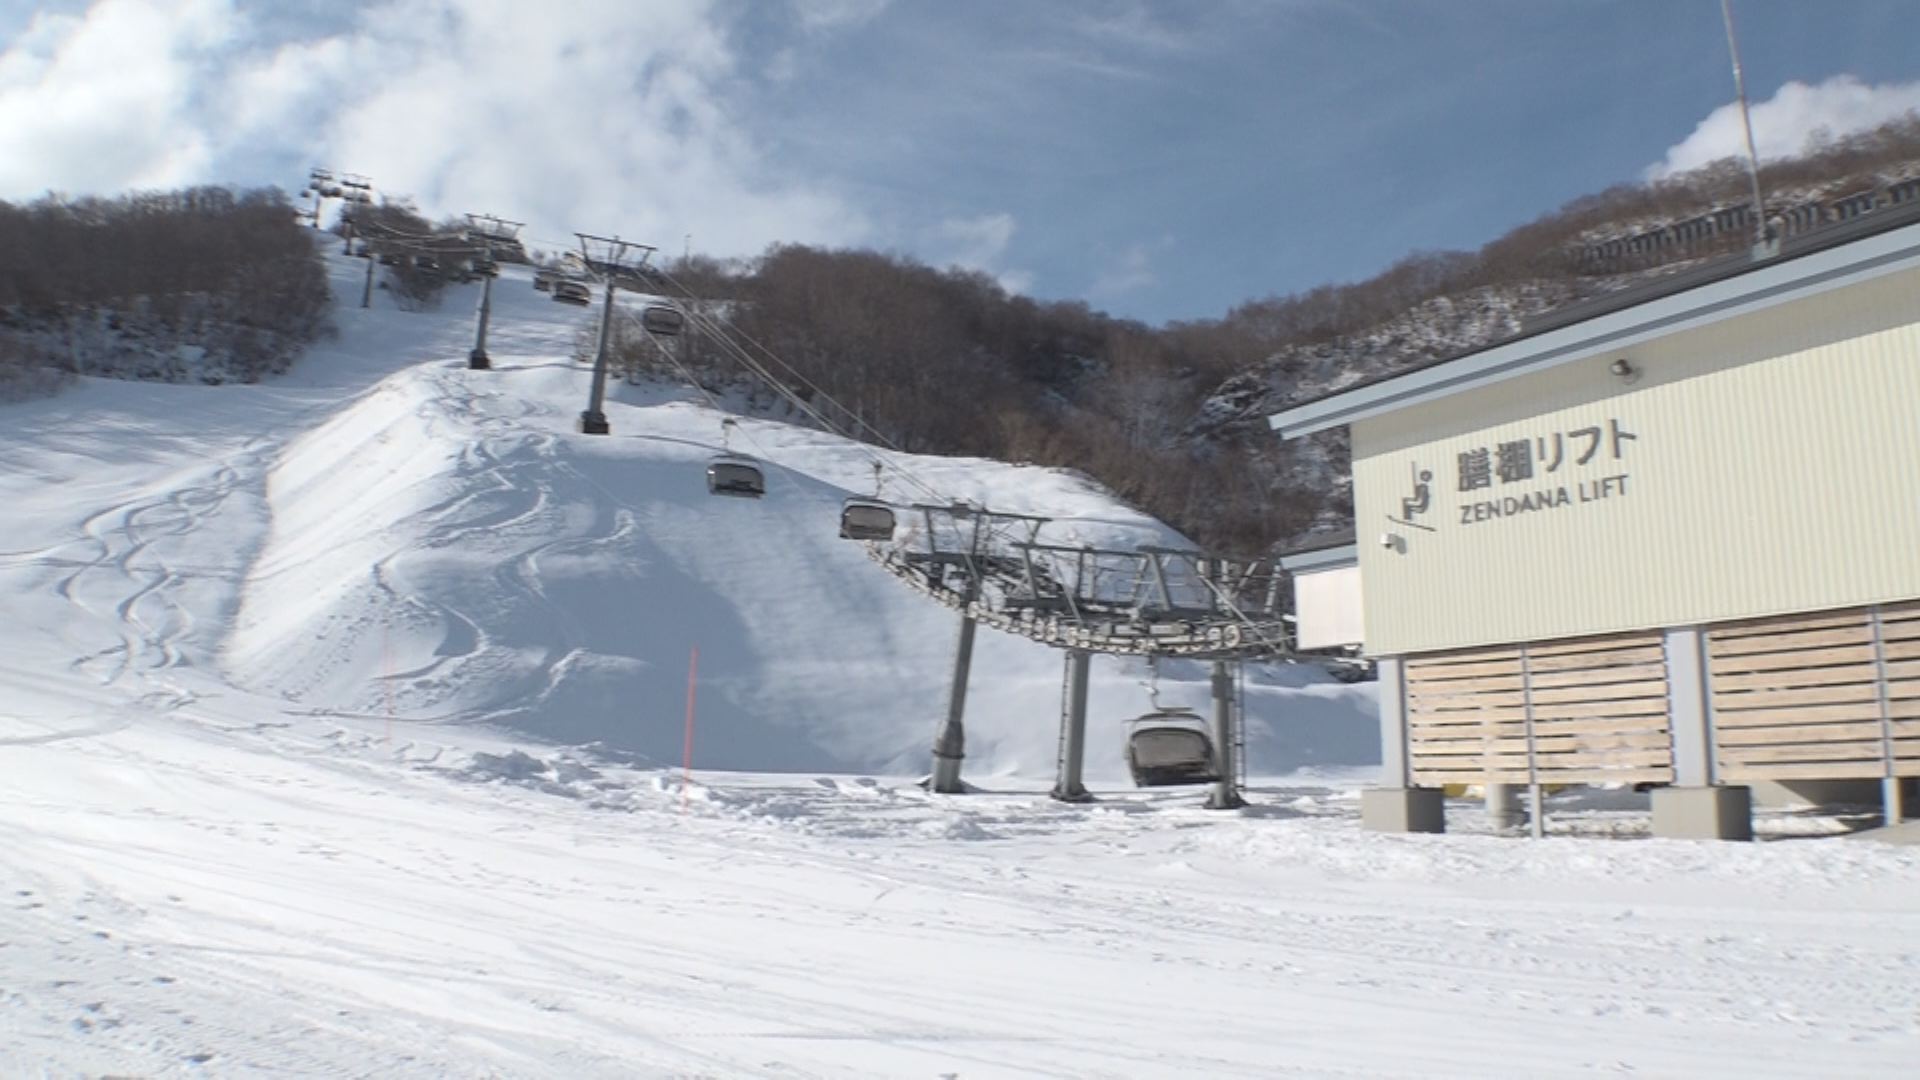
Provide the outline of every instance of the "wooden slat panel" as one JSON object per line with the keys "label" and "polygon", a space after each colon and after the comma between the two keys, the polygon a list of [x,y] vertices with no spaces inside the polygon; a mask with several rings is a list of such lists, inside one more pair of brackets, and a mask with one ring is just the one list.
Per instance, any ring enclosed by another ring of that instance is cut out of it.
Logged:
{"label": "wooden slat panel", "polygon": [[1556,769],[1551,773],[1539,773],[1538,777],[1543,784],[1639,784],[1643,782],[1658,784],[1674,778],[1674,770],[1656,765],[1641,765],[1627,769]]}
{"label": "wooden slat panel", "polygon": [[1624,721],[1630,718],[1647,717],[1660,717],[1663,723],[1666,715],[1666,700],[1664,696],[1608,702],[1582,702],[1550,703],[1537,705],[1535,709],[1536,722],[1558,719],[1605,718],[1616,717]]}
{"label": "wooden slat panel", "polygon": [[1527,653],[1530,659],[1555,657],[1602,652],[1616,649],[1649,646],[1659,647],[1664,640],[1660,634],[1632,633],[1536,644],[1527,646]]}
{"label": "wooden slat panel", "polygon": [[1410,719],[1410,728],[1416,730],[1431,730],[1438,731],[1468,727],[1513,724],[1517,729],[1524,719],[1524,709],[1511,709],[1451,712],[1419,715]]}
{"label": "wooden slat panel", "polygon": [[1716,680],[1726,675],[1805,667],[1813,667],[1856,663],[1871,664],[1875,659],[1871,643],[1819,649],[1808,649],[1785,652],[1740,654],[1713,659],[1713,670]]}
{"label": "wooden slat panel", "polygon": [[1906,708],[1910,708],[1913,702],[1920,701],[1920,680],[1900,680],[1887,683],[1887,695],[1896,711]]}
{"label": "wooden slat panel", "polygon": [[1510,748],[1511,752],[1495,754],[1460,754],[1426,753],[1410,754],[1410,760],[1416,767],[1454,770],[1495,768],[1508,769],[1524,772],[1526,765],[1526,756],[1523,748]]}
{"label": "wooden slat panel", "polygon": [[1850,704],[1801,706],[1786,706],[1771,708],[1715,711],[1714,726],[1721,729],[1785,725],[1797,723],[1814,723],[1877,720],[1880,715],[1878,701],[1868,701]]}
{"label": "wooden slat panel", "polygon": [[1552,768],[1600,768],[1612,766],[1664,766],[1670,764],[1670,753],[1666,748],[1661,749],[1615,750],[1600,752],[1574,752],[1550,754],[1536,754],[1536,764],[1542,771]]}
{"label": "wooden slat panel", "polygon": [[1666,761],[1671,753],[1669,737],[1660,733],[1643,733],[1624,735],[1572,735],[1556,738],[1540,738],[1536,744],[1538,754],[1544,756],[1568,754],[1608,756],[1617,753],[1657,752],[1661,761]]}
{"label": "wooden slat panel", "polygon": [[1652,663],[1628,664],[1591,669],[1536,673],[1530,679],[1531,686],[1537,690],[1577,686],[1607,687],[1613,684],[1658,679],[1664,687],[1665,667],[1663,660]]}
{"label": "wooden slat panel", "polygon": [[1409,743],[1409,752],[1416,755],[1432,754],[1457,755],[1461,753],[1482,754],[1493,752],[1524,753],[1525,745],[1523,740],[1514,736],[1502,736],[1483,739],[1425,739]]}
{"label": "wooden slat panel", "polygon": [[1760,653],[1768,653],[1839,646],[1870,644],[1872,640],[1871,628],[1863,623],[1855,627],[1759,637],[1747,637],[1723,640],[1709,640],[1709,656],[1716,660],[1722,657]]}
{"label": "wooden slat panel", "polygon": [[1716,696],[1739,691],[1785,689],[1875,682],[1877,677],[1875,666],[1871,662],[1837,667],[1818,667],[1781,670],[1739,675],[1722,675],[1715,671],[1711,682]]}
{"label": "wooden slat panel", "polygon": [[1836,611],[1774,616],[1717,624],[1709,628],[1710,639],[1718,641],[1757,636],[1771,636],[1784,633],[1822,630],[1845,626],[1864,625],[1870,616],[1865,609],[1854,608]]}
{"label": "wooden slat panel", "polygon": [[1920,718],[1920,698],[1913,698],[1901,699],[1896,696],[1889,702],[1888,715],[1894,719],[1909,719]]}
{"label": "wooden slat panel", "polygon": [[1857,762],[1868,768],[1878,769],[1883,762],[1883,745],[1877,738],[1870,742],[1864,741],[1824,744],[1799,744],[1784,746],[1746,747],[1722,747],[1720,760],[1728,765],[1774,762],[1808,761]]}
{"label": "wooden slat panel", "polygon": [[1920,635],[1916,635],[1915,639],[1902,641],[1888,640],[1883,643],[1884,658],[1890,661],[1920,659]]}
{"label": "wooden slat panel", "polygon": [[1407,664],[1406,681],[1411,686],[1484,675],[1518,675],[1520,671],[1520,662],[1517,654],[1509,659],[1493,661],[1461,662],[1449,664]]}
{"label": "wooden slat panel", "polygon": [[1522,737],[1525,725],[1516,722],[1503,721],[1495,723],[1435,725],[1422,725],[1410,729],[1410,738],[1419,741],[1453,741],[1494,737]]}
{"label": "wooden slat panel", "polygon": [[1529,654],[1529,669],[1536,674],[1572,670],[1582,670],[1621,664],[1664,663],[1664,647],[1659,644],[1611,648],[1592,652],[1541,656]]}
{"label": "wooden slat panel", "polygon": [[1557,703],[1589,703],[1597,700],[1612,701],[1646,698],[1666,699],[1667,687],[1664,677],[1611,684],[1598,688],[1576,687],[1541,689],[1532,694],[1535,705]]}
{"label": "wooden slat panel", "polygon": [[1881,611],[1883,618],[1906,618],[1920,620],[1920,598],[1892,602],[1881,605]]}
{"label": "wooden slat panel", "polygon": [[[1665,698],[1648,698],[1617,702],[1585,703],[1555,703],[1535,707],[1536,723],[1581,719],[1617,719],[1622,723],[1643,724],[1655,719],[1665,727],[1666,703]],[[1409,710],[1410,724],[1414,726],[1447,726],[1485,722],[1517,722],[1525,719],[1525,709],[1518,705],[1478,709],[1467,708],[1427,711]]]}
{"label": "wooden slat panel", "polygon": [[1783,764],[1746,764],[1722,766],[1719,771],[1722,778],[1729,780],[1769,779],[1878,779],[1884,775],[1884,769],[1878,765],[1819,763],[1787,763]]}
{"label": "wooden slat panel", "polygon": [[1898,682],[1912,680],[1920,680],[1920,659],[1913,660],[1891,660],[1884,665],[1886,676],[1890,682]]}
{"label": "wooden slat panel", "polygon": [[1442,700],[1452,698],[1472,697],[1480,694],[1513,691],[1517,692],[1523,688],[1523,680],[1519,673],[1507,676],[1480,676],[1452,680],[1424,682],[1416,685],[1409,685],[1408,692],[1410,698],[1421,700]]}
{"label": "wooden slat panel", "polygon": [[1883,642],[1907,642],[1920,640],[1920,621],[1890,621],[1882,619],[1881,638]]}
{"label": "wooden slat panel", "polygon": [[1745,746],[1774,745],[1792,743],[1878,739],[1882,733],[1882,725],[1878,719],[1860,721],[1822,724],[1796,724],[1762,727],[1745,727],[1724,729],[1716,732],[1717,741],[1722,748]]}
{"label": "wooden slat panel", "polygon": [[1920,739],[1920,719],[1911,719],[1901,720],[1897,719],[1891,721],[1889,725],[1896,739],[1911,737]]}
{"label": "wooden slat panel", "polygon": [[1414,786],[1427,787],[1438,787],[1454,783],[1468,784],[1485,782],[1500,783],[1526,783],[1525,773],[1498,772],[1490,773],[1478,770],[1428,770],[1412,769],[1412,774]]}
{"label": "wooden slat panel", "polygon": [[1716,713],[1753,708],[1773,708],[1796,705],[1825,705],[1864,701],[1878,701],[1878,688],[1872,684],[1854,684],[1804,689],[1770,690],[1756,690],[1730,694],[1713,693],[1713,702]]}
{"label": "wooden slat panel", "polygon": [[1610,733],[1669,737],[1669,725],[1663,711],[1659,716],[1596,719],[1592,720],[1566,720],[1560,719],[1536,720],[1535,731],[1541,738],[1565,734],[1597,734]]}

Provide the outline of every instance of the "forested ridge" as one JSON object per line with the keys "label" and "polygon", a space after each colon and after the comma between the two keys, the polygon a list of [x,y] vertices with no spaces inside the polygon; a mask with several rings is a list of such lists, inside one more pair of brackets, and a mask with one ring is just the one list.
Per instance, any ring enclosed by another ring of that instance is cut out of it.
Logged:
{"label": "forested ridge", "polygon": [[[1578,200],[1471,251],[1413,253],[1370,280],[1239,302],[1220,317],[1153,326],[1104,314],[1079,301],[1047,301],[1010,293],[982,272],[935,268],[879,251],[777,245],[753,260],[678,259],[664,264],[661,288],[773,356],[792,376],[783,391],[813,400],[838,427],[868,431],[907,451],[978,456],[1080,470],[1215,552],[1257,557],[1342,524],[1349,515],[1344,431],[1281,444],[1264,418],[1290,402],[1384,372],[1468,351],[1517,333],[1529,317],[1742,248],[1754,240],[1747,169],[1732,159],[1656,183],[1620,185]],[[42,392],[75,372],[178,381],[251,381],[281,370],[326,327],[327,284],[312,237],[281,192],[202,187],[178,192],[0,206],[0,395]],[[1803,228],[1920,194],[1920,116],[1869,132],[1811,143],[1803,156],[1762,168],[1769,219]],[[405,308],[432,307],[449,281],[467,278],[461,222],[428,223],[403,198],[358,207],[360,251],[381,261],[381,282]],[[747,390],[756,407],[779,411],[783,396],[744,373],[711,338],[686,336],[677,368],[646,341],[617,342],[621,368]]]}
{"label": "forested ridge", "polygon": [[[1361,378],[1474,349],[1519,332],[1524,321],[1561,306],[1742,249],[1754,241],[1745,163],[1728,160],[1660,182],[1621,185],[1575,201],[1472,251],[1414,253],[1367,281],[1242,302],[1221,317],[1155,327],[1106,315],[1076,301],[1048,302],[1008,293],[983,273],[933,268],[880,252],[780,246],[751,262],[724,263],[698,258],[670,265],[673,281],[903,449],[975,455],[1083,470],[1209,549],[1245,556],[1266,555],[1316,530],[1338,529],[1350,514],[1344,431],[1284,445],[1269,431],[1264,418],[1287,403]],[[1920,116],[1843,139],[1817,139],[1804,156],[1762,167],[1769,216],[1815,226],[1846,208],[1920,196]],[[688,345],[699,377],[724,382],[738,377],[720,352],[696,339]],[[661,365],[652,348],[633,343],[629,362],[642,367]]]}

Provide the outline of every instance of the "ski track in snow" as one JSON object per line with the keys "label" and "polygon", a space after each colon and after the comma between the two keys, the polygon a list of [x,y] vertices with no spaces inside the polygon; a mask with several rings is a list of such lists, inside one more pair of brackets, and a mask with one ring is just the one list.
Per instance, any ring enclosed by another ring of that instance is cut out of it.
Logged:
{"label": "ski track in snow", "polygon": [[[865,466],[837,443],[746,421],[793,470],[761,506],[709,505],[697,485],[711,414],[620,387],[609,408],[620,437],[597,444],[567,431],[586,374],[563,360],[577,316],[535,299],[511,270],[496,290],[496,372],[466,373],[467,318],[342,310],[343,336],[272,388],[158,389],[92,384],[53,402],[11,407],[0,495],[15,511],[0,533],[0,762],[0,1074],[68,1076],[1466,1077],[1867,1075],[1905,1072],[1920,1055],[1920,852],[1839,838],[1735,846],[1595,838],[1397,837],[1360,832],[1353,792],[1365,768],[1258,782],[1246,812],[1209,814],[1190,792],[1144,794],[1097,783],[1101,802],[1069,807],[1047,800],[1059,658],[984,634],[972,701],[977,795],[929,796],[904,776],[659,769],[678,740],[685,657],[674,620],[699,621],[713,682],[695,753],[810,753],[835,761],[920,760],[944,684],[952,624],[836,540],[818,546],[818,575],[779,577]],[[1251,678],[1267,749],[1309,743],[1323,713],[1370,726],[1365,692],[1283,671]],[[1138,520],[1054,475],[968,462],[926,462],[925,474],[1039,508],[1065,499],[1088,537]],[[491,716],[526,724],[589,707],[608,686],[640,699],[640,731],[572,749],[473,722]],[[88,413],[112,412],[159,447],[129,462],[118,434],[54,453],[52,436]],[[1095,710],[1127,713],[1137,670],[1102,666]],[[1561,831],[1608,827],[1605,814],[1567,799]],[[823,620],[881,623],[869,637],[822,634]],[[756,712],[782,698],[805,725]]]}

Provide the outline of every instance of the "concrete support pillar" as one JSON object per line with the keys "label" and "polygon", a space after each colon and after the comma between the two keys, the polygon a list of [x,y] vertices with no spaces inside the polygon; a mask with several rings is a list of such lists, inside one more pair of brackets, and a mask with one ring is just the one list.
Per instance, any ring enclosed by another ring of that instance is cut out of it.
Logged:
{"label": "concrete support pillar", "polygon": [[1237,785],[1239,765],[1233,721],[1234,691],[1232,674],[1228,661],[1216,660],[1213,665],[1212,682],[1214,714],[1213,719],[1213,739],[1219,776],[1205,804],[1209,809],[1237,809],[1246,805]]}
{"label": "concrete support pillar", "polygon": [[1654,789],[1651,796],[1653,834],[1660,838],[1747,840],[1752,839],[1751,794],[1748,788],[1721,786],[1717,784],[1715,743],[1710,702],[1710,678],[1705,659],[1704,636],[1697,627],[1670,628],[1664,636],[1669,692],[1668,714],[1671,734],[1674,775],[1674,786]]}
{"label": "concrete support pillar", "polygon": [[1652,826],[1655,837],[1685,839],[1752,840],[1751,791],[1745,787],[1716,786],[1684,788],[1679,787],[1657,788],[1652,792]]}
{"label": "concrete support pillar", "polygon": [[1066,660],[1066,706],[1063,716],[1057,779],[1051,795],[1054,799],[1067,802],[1089,802],[1092,798],[1082,781],[1086,731],[1090,654],[1081,650],[1068,650]]}
{"label": "concrete support pillar", "polygon": [[1524,785],[1487,782],[1484,786],[1484,799],[1488,826],[1496,831],[1505,831],[1519,827],[1523,820],[1520,797]]}
{"label": "concrete support pillar", "polygon": [[1883,814],[1883,823],[1889,826],[1902,823],[1905,819],[1905,810],[1903,796],[1904,780],[1896,777],[1887,777],[1882,782]]}
{"label": "concrete support pillar", "polygon": [[1372,831],[1445,833],[1445,802],[1442,790],[1411,787],[1405,707],[1404,660],[1399,657],[1377,658],[1378,712],[1382,760],[1379,787],[1362,792],[1362,826]]}
{"label": "concrete support pillar", "polygon": [[970,615],[962,615],[948,710],[933,747],[933,770],[930,785],[932,791],[948,794],[962,793],[964,789],[960,775],[965,743],[963,718],[976,623]]}
{"label": "concrete support pillar", "polygon": [[1362,792],[1362,824],[1367,830],[1385,832],[1445,833],[1444,793],[1440,789],[1393,788],[1389,789],[1370,789]]}

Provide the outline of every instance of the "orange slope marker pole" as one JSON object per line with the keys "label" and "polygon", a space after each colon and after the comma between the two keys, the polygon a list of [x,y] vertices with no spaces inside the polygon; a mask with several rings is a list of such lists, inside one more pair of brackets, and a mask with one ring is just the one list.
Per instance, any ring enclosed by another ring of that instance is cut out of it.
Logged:
{"label": "orange slope marker pole", "polygon": [[698,653],[697,644],[691,650],[690,657],[685,724],[683,744],[683,767],[681,813],[686,813],[693,747]]}

